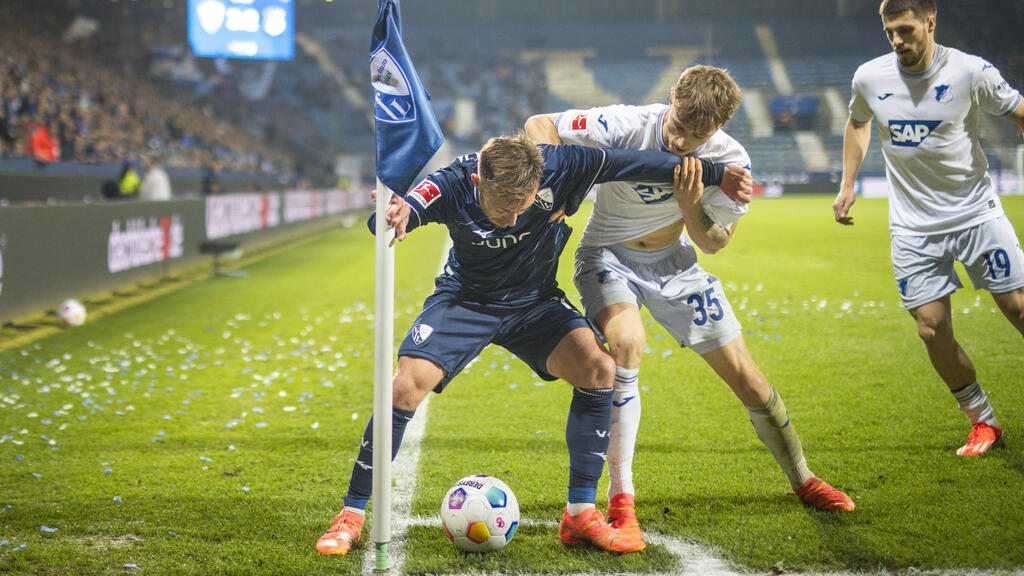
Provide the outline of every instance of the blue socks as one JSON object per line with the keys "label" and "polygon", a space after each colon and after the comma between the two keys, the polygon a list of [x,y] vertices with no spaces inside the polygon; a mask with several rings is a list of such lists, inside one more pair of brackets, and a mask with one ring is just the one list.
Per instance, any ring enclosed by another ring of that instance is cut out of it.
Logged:
{"label": "blue socks", "polygon": [[[345,507],[365,510],[372,493],[372,475],[373,453],[372,441],[373,435],[373,416],[371,416],[364,431],[359,452],[351,475],[348,492],[344,499]],[[416,411],[408,411],[393,407],[392,416],[392,461],[395,457],[402,441],[406,427],[414,415]]]}
{"label": "blue socks", "polygon": [[565,433],[570,459],[570,476],[568,494],[568,503],[594,503],[596,499],[597,485],[602,474],[609,445],[613,392],[613,388],[590,390],[574,388]]}

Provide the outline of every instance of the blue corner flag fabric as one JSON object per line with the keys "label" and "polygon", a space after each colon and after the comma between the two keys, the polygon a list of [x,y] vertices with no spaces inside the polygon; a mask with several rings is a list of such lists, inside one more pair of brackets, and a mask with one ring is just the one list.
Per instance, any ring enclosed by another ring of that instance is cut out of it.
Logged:
{"label": "blue corner flag fabric", "polygon": [[443,142],[443,135],[429,103],[430,97],[422,85],[402,41],[398,0],[379,0],[378,13],[372,36],[370,65],[370,76],[373,90],[376,137],[376,173],[378,178],[393,191],[401,195],[405,194],[416,177]]}

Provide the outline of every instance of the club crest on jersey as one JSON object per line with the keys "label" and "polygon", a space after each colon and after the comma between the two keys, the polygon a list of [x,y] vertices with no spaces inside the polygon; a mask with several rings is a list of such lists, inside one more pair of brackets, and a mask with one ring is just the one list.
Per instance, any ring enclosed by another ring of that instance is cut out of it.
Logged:
{"label": "club crest on jersey", "polygon": [[943,84],[934,87],[936,92],[935,97],[935,101],[942,103],[950,103],[953,99],[953,95],[950,89],[951,85]]}
{"label": "club crest on jersey", "polygon": [[370,74],[374,97],[374,111],[376,120],[387,123],[398,124],[416,121],[416,109],[410,86],[405,72],[393,56],[386,49],[382,48],[371,56],[370,69]]}
{"label": "club crest on jersey", "polygon": [[644,203],[649,204],[663,202],[672,197],[672,190],[670,189],[666,190],[660,187],[643,185],[634,186],[634,189]]}
{"label": "club crest on jersey", "polygon": [[428,180],[424,180],[409,193],[408,197],[416,200],[424,208],[428,208],[441,194],[439,187],[434,183]]}
{"label": "club crest on jersey", "polygon": [[571,129],[578,131],[587,130],[587,114],[579,114],[575,117],[574,117],[571,123]]}
{"label": "club crest on jersey", "polygon": [[432,333],[434,329],[430,326],[425,324],[417,324],[412,328],[411,333],[413,341],[418,345],[423,343]]}
{"label": "club crest on jersey", "polygon": [[940,125],[942,121],[912,121],[890,120],[888,125],[889,129],[891,142],[894,146],[909,147],[916,147]]}
{"label": "club crest on jersey", "polygon": [[539,190],[535,198],[534,204],[543,210],[548,211],[552,209],[554,200],[553,193],[551,188],[546,188]]}

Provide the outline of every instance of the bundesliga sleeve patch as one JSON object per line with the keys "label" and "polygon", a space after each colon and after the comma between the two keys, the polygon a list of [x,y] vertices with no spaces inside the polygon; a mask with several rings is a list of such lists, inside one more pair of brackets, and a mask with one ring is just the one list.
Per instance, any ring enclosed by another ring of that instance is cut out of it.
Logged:
{"label": "bundesliga sleeve patch", "polygon": [[587,114],[577,114],[573,119],[571,123],[571,129],[575,131],[585,131],[587,128]]}
{"label": "bundesliga sleeve patch", "polygon": [[439,187],[434,183],[428,180],[424,180],[409,193],[408,197],[414,199],[424,208],[428,208],[441,194]]}

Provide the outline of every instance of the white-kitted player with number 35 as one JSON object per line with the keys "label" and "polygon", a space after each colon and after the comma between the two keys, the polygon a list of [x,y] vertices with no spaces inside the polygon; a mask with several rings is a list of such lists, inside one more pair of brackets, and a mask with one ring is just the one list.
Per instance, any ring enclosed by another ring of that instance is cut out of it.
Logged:
{"label": "white-kitted player with number 35", "polygon": [[1024,129],[1024,106],[1021,94],[1007,83],[993,65],[976,56],[936,44],[934,37],[937,11],[935,0],[884,0],[879,9],[885,32],[895,52],[867,61],[854,74],[849,118],[844,139],[843,174],[840,190],[833,205],[835,221],[845,225],[854,224],[849,212],[855,200],[854,184],[869,145],[872,117],[878,126],[890,191],[889,214],[893,271],[903,304],[914,319],[933,366],[973,424],[967,441],[956,454],[972,457],[1002,443],[1002,432],[984,390],[979,385],[973,364],[953,335],[950,294],[963,286],[953,264],[962,262],[975,288],[989,290],[1004,315],[1024,335],[1024,255],[1015,231],[1004,212],[987,169],[988,163],[978,139],[980,113],[1003,116]]}
{"label": "white-kitted player with number 35", "polygon": [[[640,313],[641,305],[683,346],[693,349],[715,370],[747,408],[758,437],[769,448],[801,500],[825,510],[854,510],[854,503],[846,495],[818,479],[808,469],[799,440],[781,399],[753,362],[720,280],[698,265],[694,243],[705,253],[713,253],[726,246],[749,197],[730,199],[717,187],[702,188],[698,175],[696,185],[677,183],[680,194],[658,183],[614,182],[599,185],[595,205],[576,254],[575,280],[588,318],[595,324],[607,342],[617,366],[608,462],[610,480],[608,518],[614,527],[641,534],[635,510],[632,463],[641,410],[638,377],[646,336]],[[527,132],[536,142],[575,144],[630,149],[654,149],[728,165],[722,182],[735,177],[750,185],[750,160],[742,145],[721,130],[740,105],[740,89],[723,69],[696,65],[684,71],[672,91],[669,104],[634,106],[619,105],[533,116],[526,123]]]}

